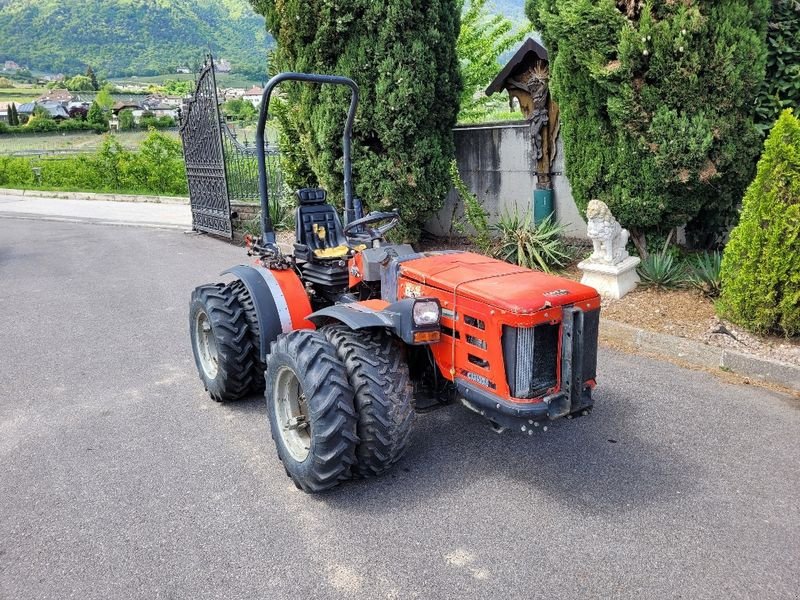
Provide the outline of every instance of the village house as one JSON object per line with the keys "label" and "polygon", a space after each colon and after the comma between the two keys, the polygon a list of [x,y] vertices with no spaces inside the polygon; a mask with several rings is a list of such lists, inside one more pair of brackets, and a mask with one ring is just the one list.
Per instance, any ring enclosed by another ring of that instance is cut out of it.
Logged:
{"label": "village house", "polygon": [[37,100],[37,101],[26,103],[18,106],[17,111],[21,118],[29,119],[34,113],[37,108],[42,108],[47,111],[52,119],[58,121],[62,121],[70,118],[68,111],[63,103],[56,102],[44,101]]}
{"label": "village house", "polygon": [[245,100],[252,103],[254,106],[258,106],[262,102],[263,89],[255,85],[254,87],[244,93],[245,94],[241,97]]}
{"label": "village house", "polygon": [[181,105],[176,106],[166,101],[166,99],[158,96],[149,97],[142,102],[141,105],[144,111],[152,113],[155,117],[165,117],[165,116],[177,119],[178,113],[178,109]]}
{"label": "village house", "polygon": [[2,70],[8,72],[14,72],[19,71],[24,69],[20,65],[13,61],[9,60],[4,62]]}
{"label": "village house", "polygon": [[37,99],[36,102],[41,103],[57,103],[65,106],[75,99],[73,93],[65,89],[53,89],[44,94]]}
{"label": "village house", "polygon": [[219,73],[232,73],[232,66],[230,62],[224,59],[220,59],[219,61],[215,63],[215,70]]}
{"label": "village house", "polygon": [[9,123],[9,113],[10,103],[0,103],[0,122]]}
{"label": "village house", "polygon": [[221,97],[226,101],[230,100],[239,99],[245,95],[246,91],[244,88],[230,88],[228,89],[222,90]]}

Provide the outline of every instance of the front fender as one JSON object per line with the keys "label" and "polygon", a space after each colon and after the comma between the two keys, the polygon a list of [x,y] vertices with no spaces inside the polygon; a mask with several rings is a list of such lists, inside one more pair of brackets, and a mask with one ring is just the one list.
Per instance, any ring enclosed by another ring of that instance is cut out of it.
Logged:
{"label": "front fender", "polygon": [[355,330],[378,327],[389,328],[394,328],[394,324],[390,316],[381,311],[376,311],[368,308],[359,303],[351,303],[349,304],[339,304],[324,308],[311,314],[307,319],[319,327],[333,320],[341,322],[349,328]]}
{"label": "front fender", "polygon": [[381,309],[376,309],[360,302],[343,303],[324,308],[309,315],[308,320],[312,322],[319,327],[333,320],[342,323],[351,329],[356,330],[371,328],[387,328],[406,343],[414,345],[421,345],[431,342],[414,342],[414,334],[421,332],[440,332],[440,324],[421,327],[415,325],[413,319],[413,306],[418,299],[408,298],[388,305]]}

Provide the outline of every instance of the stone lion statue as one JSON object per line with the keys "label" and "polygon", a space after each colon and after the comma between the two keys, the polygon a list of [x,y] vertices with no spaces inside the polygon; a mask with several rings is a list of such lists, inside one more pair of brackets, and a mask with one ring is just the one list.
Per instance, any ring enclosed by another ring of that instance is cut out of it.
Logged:
{"label": "stone lion statue", "polygon": [[609,208],[604,202],[594,199],[589,202],[586,212],[588,223],[587,233],[593,244],[593,253],[588,260],[612,264],[617,264],[629,257],[626,248],[629,237],[629,232],[621,227],[619,223],[613,216]]}

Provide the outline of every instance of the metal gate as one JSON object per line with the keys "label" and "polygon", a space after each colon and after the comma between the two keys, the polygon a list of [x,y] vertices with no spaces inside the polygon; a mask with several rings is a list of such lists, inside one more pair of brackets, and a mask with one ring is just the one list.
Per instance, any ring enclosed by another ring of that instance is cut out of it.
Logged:
{"label": "metal gate", "polygon": [[[255,144],[247,142],[246,133],[243,141],[224,119],[219,107],[213,58],[209,55],[204,67],[199,76],[195,92],[182,111],[180,132],[183,144],[194,230],[228,238],[233,238],[231,202],[260,203],[258,184],[258,164]],[[269,193],[275,207],[284,207],[286,200],[286,192],[277,147],[265,143]]]}
{"label": "metal gate", "polygon": [[209,55],[199,76],[194,94],[186,103],[181,114],[180,132],[183,145],[194,230],[208,233],[231,239],[233,235],[231,220],[231,211],[227,180],[226,165],[223,143],[222,122],[219,107],[213,58]]}

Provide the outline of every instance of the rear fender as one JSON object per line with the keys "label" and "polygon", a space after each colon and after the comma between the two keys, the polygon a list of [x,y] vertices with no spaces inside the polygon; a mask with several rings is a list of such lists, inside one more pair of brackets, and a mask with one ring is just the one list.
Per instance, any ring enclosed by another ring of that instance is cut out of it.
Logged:
{"label": "rear fender", "polygon": [[259,325],[260,335],[260,357],[264,360],[269,351],[269,346],[282,333],[287,333],[296,329],[313,328],[313,324],[306,319],[311,312],[311,306],[302,284],[296,274],[289,270],[275,271],[259,266],[239,265],[223,272],[223,274],[230,274],[240,279],[251,295]]}

